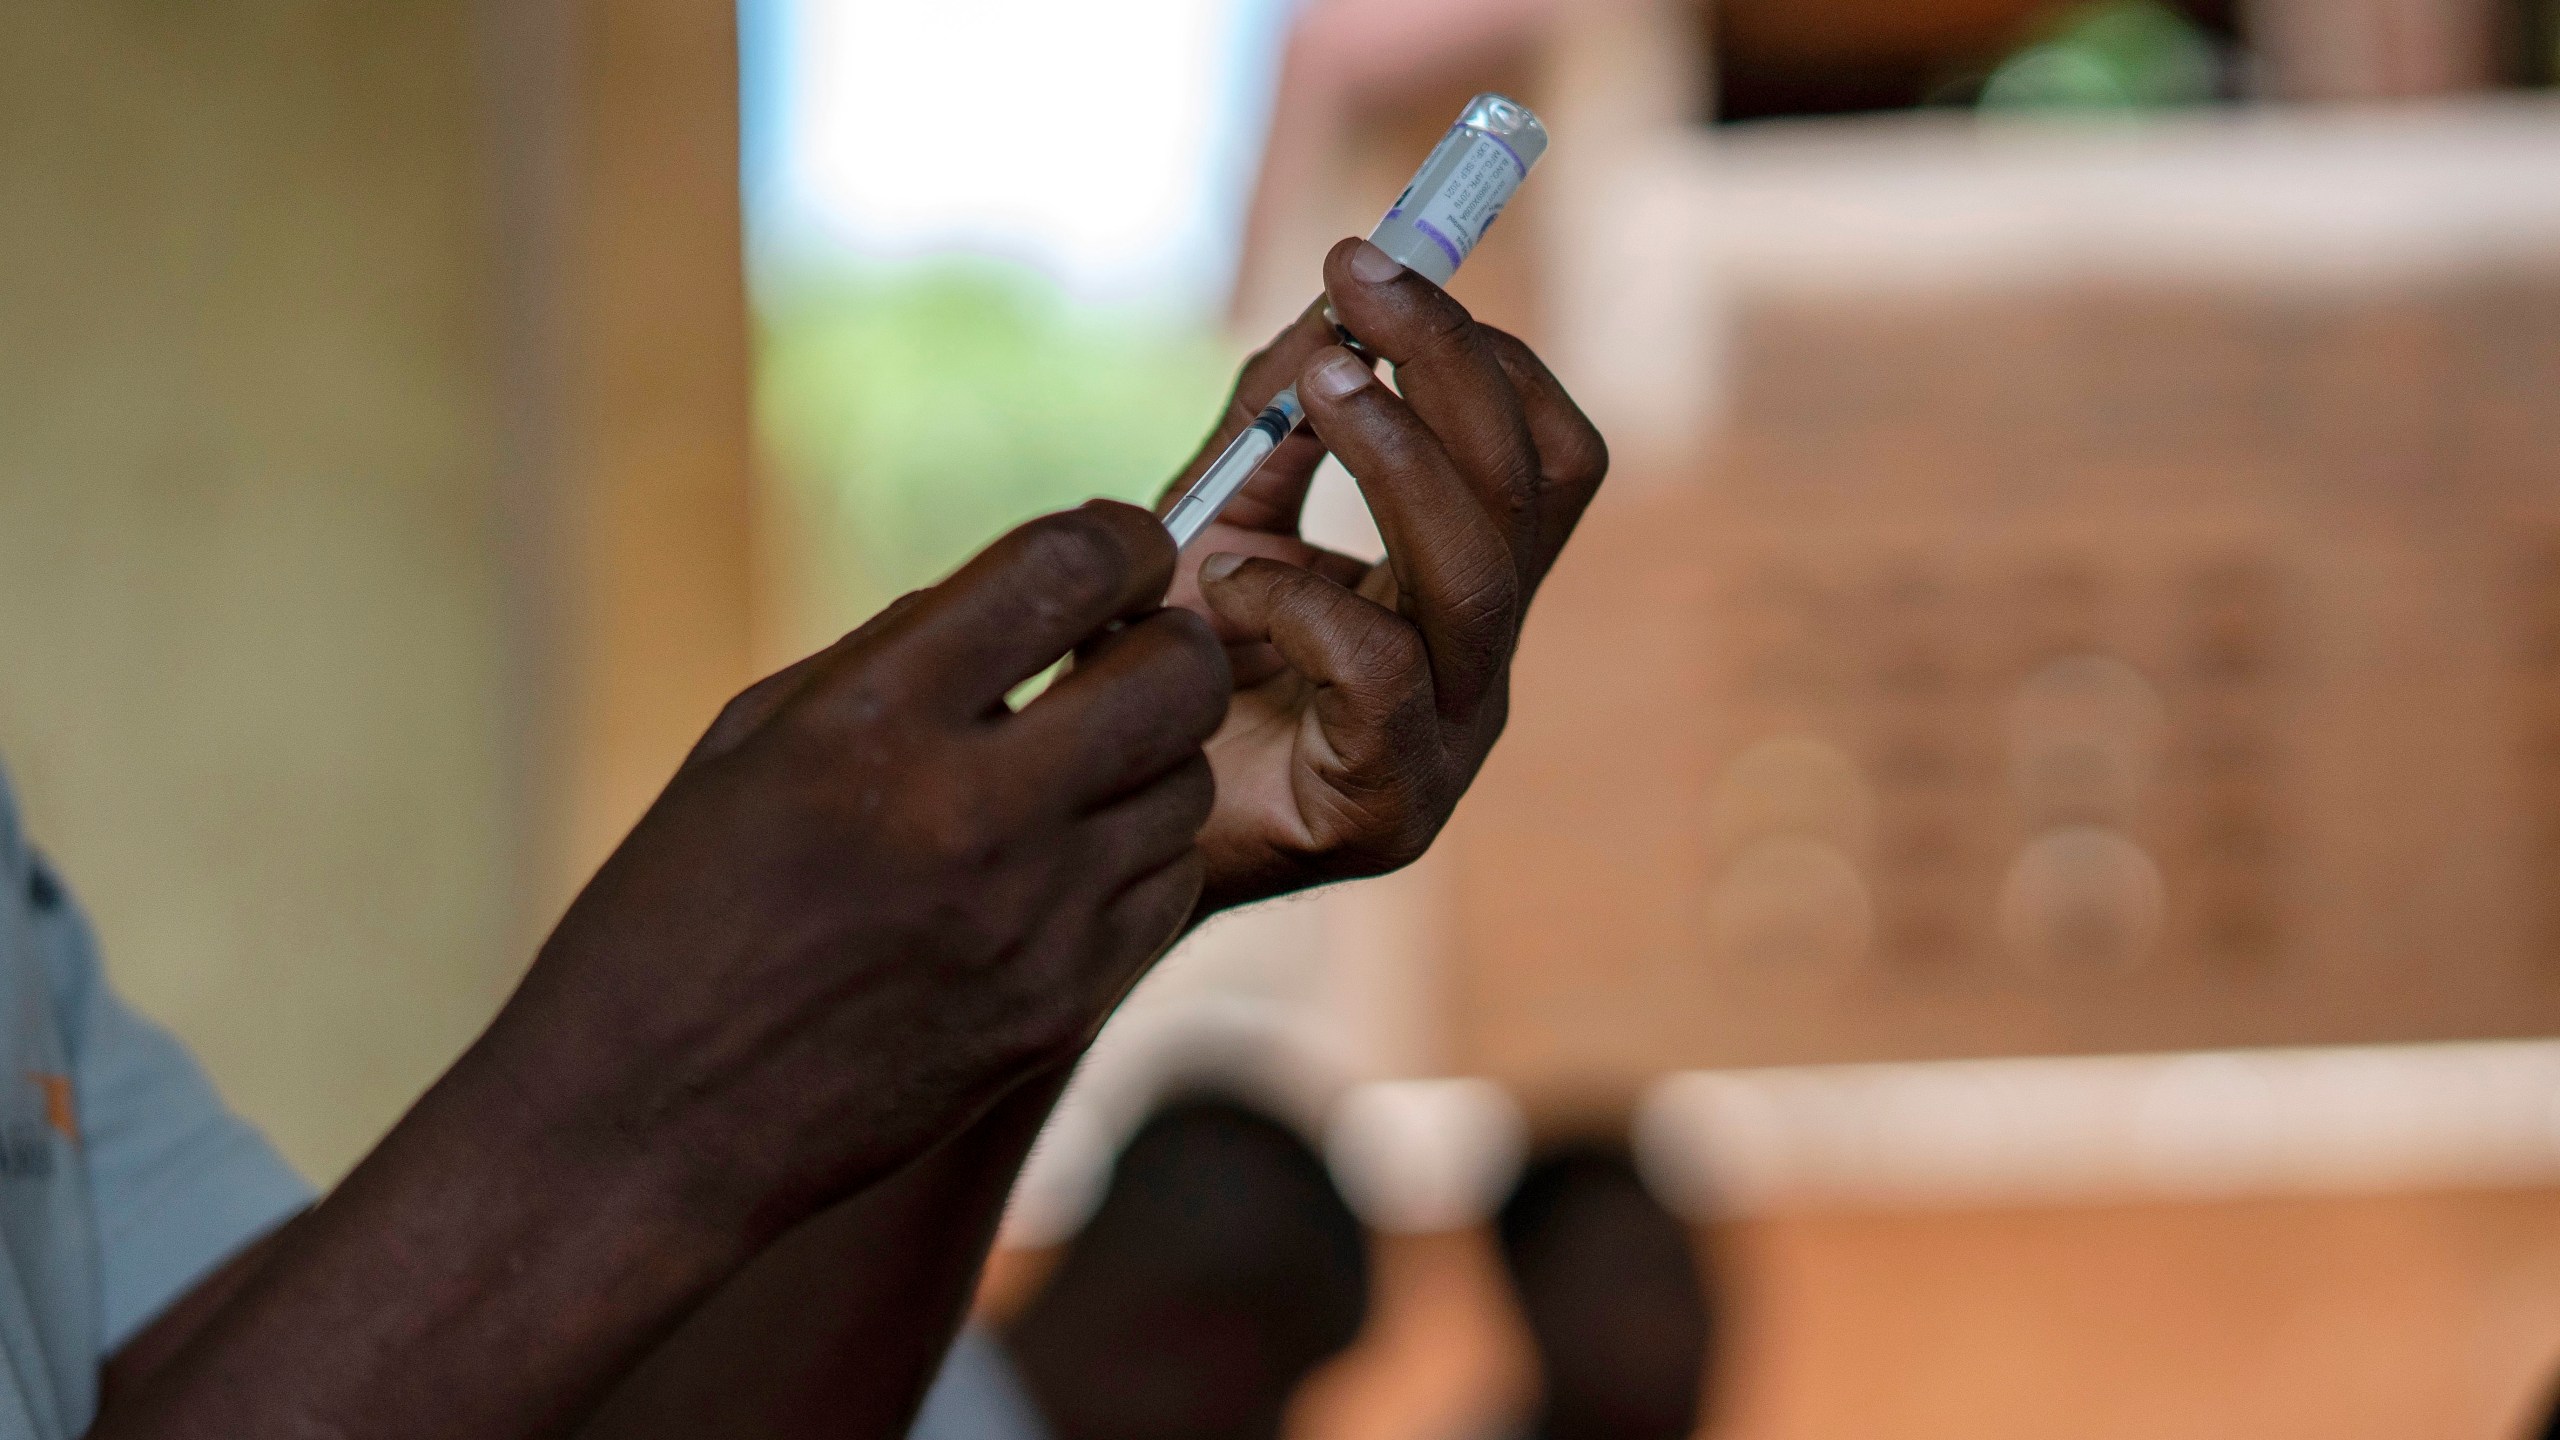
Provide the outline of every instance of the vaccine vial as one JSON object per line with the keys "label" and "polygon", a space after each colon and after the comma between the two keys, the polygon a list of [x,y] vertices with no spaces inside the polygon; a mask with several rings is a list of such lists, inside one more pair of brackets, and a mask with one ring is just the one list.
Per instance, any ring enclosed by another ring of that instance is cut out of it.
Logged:
{"label": "vaccine vial", "polygon": [[[1473,98],[1368,238],[1399,263],[1444,287],[1481,240],[1548,146],[1544,125],[1526,106],[1490,91]],[[1190,545],[1306,416],[1294,387],[1282,390],[1168,511],[1163,522],[1178,547]],[[1342,342],[1365,355],[1355,336],[1343,332]]]}
{"label": "vaccine vial", "polygon": [[1445,286],[1480,241],[1548,146],[1548,136],[1540,120],[1525,106],[1497,93],[1476,95],[1422,165],[1411,182],[1370,236],[1371,242],[1404,265]]}

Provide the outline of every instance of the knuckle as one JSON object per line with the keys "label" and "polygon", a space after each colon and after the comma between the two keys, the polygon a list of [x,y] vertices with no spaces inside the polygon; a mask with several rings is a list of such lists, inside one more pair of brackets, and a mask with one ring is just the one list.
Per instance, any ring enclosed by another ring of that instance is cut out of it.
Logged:
{"label": "knuckle", "polygon": [[1027,983],[1018,983],[1008,1005],[996,1009],[980,1026],[980,1038],[997,1069],[1018,1074],[1039,1069],[1070,1052],[1075,1021],[1073,1009],[1061,996],[1037,991]]}
{"label": "knuckle", "polygon": [[1206,862],[1195,848],[1173,859],[1123,894],[1104,919],[1109,946],[1116,954],[1129,958],[1140,958],[1167,942],[1193,910],[1206,878]]}
{"label": "knuckle", "polygon": [[1500,636],[1505,644],[1517,622],[1521,589],[1519,577],[1507,560],[1489,556],[1452,576],[1448,611],[1459,626],[1470,633],[1483,632],[1490,636]]}
{"label": "knuckle", "polygon": [[1611,466],[1605,438],[1532,348],[1520,338],[1494,326],[1478,324],[1479,335],[1533,408],[1562,411],[1562,432],[1554,441],[1555,453],[1542,456],[1550,482],[1587,488],[1599,484]]}
{"label": "knuckle", "polygon": [[1224,645],[1206,618],[1183,608],[1160,612],[1158,622],[1168,633],[1174,654],[1196,692],[1216,697],[1222,704],[1232,685],[1232,672]]}
{"label": "knuckle", "polygon": [[1195,752],[1168,777],[1167,783],[1172,792],[1172,825],[1181,835],[1186,846],[1206,822],[1214,808],[1216,793],[1214,770],[1204,754]]}
{"label": "knuckle", "polygon": [[1436,812],[1413,812],[1405,816],[1385,834],[1379,848],[1379,856],[1389,869],[1401,869],[1414,863],[1424,856],[1436,839],[1445,817]]}
{"label": "knuckle", "polygon": [[917,832],[922,848],[937,860],[975,869],[984,862],[991,847],[986,831],[982,828],[974,811],[965,805],[945,803],[927,807],[917,818]]}
{"label": "knuckle", "polygon": [[1402,621],[1379,617],[1378,623],[1370,624],[1359,637],[1346,667],[1351,673],[1377,681],[1386,681],[1416,673],[1427,665],[1428,657],[1424,642],[1416,629]]}
{"label": "knuckle", "polygon": [[1419,323],[1417,342],[1421,355],[1441,359],[1485,353],[1481,328],[1469,311],[1453,299],[1440,295],[1423,308]]}
{"label": "knuckle", "polygon": [[1417,862],[1428,850],[1431,839],[1416,826],[1405,824],[1377,838],[1365,851],[1365,870],[1373,874],[1384,874],[1403,869]]}
{"label": "knuckle", "polygon": [[1116,500],[1097,499],[1080,508],[1111,531],[1127,565],[1134,570],[1158,570],[1168,575],[1179,556],[1170,535],[1148,509]]}
{"label": "knuckle", "polygon": [[1523,436],[1521,444],[1506,447],[1495,463],[1493,478],[1496,505],[1507,534],[1517,536],[1537,515],[1539,493],[1543,487],[1539,457]]}
{"label": "knuckle", "polygon": [[877,637],[922,603],[930,592],[925,589],[911,589],[899,595],[839,640],[838,647],[852,648]]}
{"label": "knuckle", "polygon": [[905,841],[938,863],[978,869],[992,860],[999,838],[978,783],[966,778],[966,766],[934,766],[925,770],[932,778],[918,782],[903,812]]}
{"label": "knuckle", "polygon": [[1233,686],[1232,670],[1224,647],[1206,620],[1187,610],[1168,609],[1151,616],[1138,627],[1153,650],[1143,664],[1151,685],[1160,686],[1170,699],[1150,712],[1150,722],[1169,731],[1204,737],[1222,721]]}
{"label": "knuckle", "polygon": [[772,679],[768,678],[739,693],[724,704],[706,733],[706,738],[714,740],[727,739],[753,728],[764,718],[771,696]]}
{"label": "knuckle", "polygon": [[1059,593],[1081,599],[1094,599],[1114,591],[1132,567],[1132,557],[1121,529],[1094,509],[1080,508],[1032,520],[1020,533],[1020,564],[1041,584]]}
{"label": "knuckle", "polygon": [[1515,384],[1527,391],[1553,385],[1553,377],[1547,365],[1530,345],[1513,333],[1496,326],[1479,322],[1477,332],[1488,351]]}
{"label": "knuckle", "polygon": [[900,701],[872,672],[857,670],[829,686],[823,694],[805,694],[784,705],[770,723],[804,745],[826,748],[840,747],[847,739],[881,728]]}
{"label": "knuckle", "polygon": [[1405,868],[1419,860],[1435,840],[1446,816],[1437,807],[1406,800],[1363,811],[1357,819],[1353,840],[1342,848],[1338,863],[1347,877],[1383,875]]}
{"label": "knuckle", "polygon": [[1215,775],[1204,753],[1194,750],[1172,769],[1166,771],[1095,833],[1094,860],[1100,873],[1118,880],[1147,875],[1190,851],[1214,808],[1216,789]]}
{"label": "knuckle", "polygon": [[1159,610],[1142,622],[1145,627],[1162,635],[1178,653],[1194,653],[1204,650],[1215,651],[1220,648],[1214,631],[1205,618],[1190,610],[1177,607],[1168,607]]}
{"label": "knuckle", "polygon": [[1550,458],[1550,466],[1559,483],[1582,489],[1595,487],[1603,481],[1611,466],[1611,458],[1605,437],[1586,419],[1577,416],[1577,423],[1572,427],[1560,446],[1562,453]]}
{"label": "knuckle", "polygon": [[1092,1029],[1092,1018],[1076,1000],[1068,984],[1044,984],[1017,1007],[1014,1023],[1007,1028],[1011,1046],[1026,1060],[1037,1065],[1065,1057],[1081,1046]]}
{"label": "knuckle", "polygon": [[1488,355],[1501,367],[1509,380],[1525,394],[1551,390],[1560,396],[1561,390],[1545,362],[1528,343],[1511,333],[1498,327],[1480,322],[1477,327],[1477,334]]}

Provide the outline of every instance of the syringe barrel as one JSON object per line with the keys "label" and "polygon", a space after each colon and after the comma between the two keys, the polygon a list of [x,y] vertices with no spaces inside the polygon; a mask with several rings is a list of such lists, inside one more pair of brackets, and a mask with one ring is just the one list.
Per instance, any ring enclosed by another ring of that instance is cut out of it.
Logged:
{"label": "syringe barrel", "polygon": [[1547,147],[1547,132],[1529,107],[1489,91],[1475,97],[1426,160],[1409,186],[1368,238],[1402,264],[1445,286],[1500,213]]}
{"label": "syringe barrel", "polygon": [[[1478,243],[1548,146],[1543,124],[1525,105],[1491,92],[1475,96],[1369,239],[1402,264],[1444,287]],[[1282,392],[1245,432],[1239,434],[1166,514],[1165,522],[1179,548],[1195,540],[1305,416],[1293,388]],[[1343,342],[1358,349],[1358,341],[1345,333]]]}

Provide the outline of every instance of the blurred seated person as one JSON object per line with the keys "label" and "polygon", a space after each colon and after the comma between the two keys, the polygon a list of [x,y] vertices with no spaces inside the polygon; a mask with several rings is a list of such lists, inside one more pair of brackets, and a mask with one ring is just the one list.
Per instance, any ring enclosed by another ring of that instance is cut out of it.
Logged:
{"label": "blurred seated person", "polygon": [[1581,1140],[1536,1154],[1496,1218],[1498,1241],[1539,1360],[1540,1394],[1532,1420],[1516,1433],[1524,1440],[1689,1440],[1701,1422],[1714,1318],[1688,1227],[1652,1196],[1623,1145]]}
{"label": "blurred seated person", "polygon": [[1117,1162],[1106,1196],[1027,1307],[997,1334],[966,1333],[925,1404],[911,1440],[1277,1440],[1291,1397],[1314,1370],[1351,1344],[1366,1314],[1369,1278],[1366,1236],[1317,1154],[1292,1129],[1224,1097],[1201,1095],[1168,1105],[1143,1126]]}

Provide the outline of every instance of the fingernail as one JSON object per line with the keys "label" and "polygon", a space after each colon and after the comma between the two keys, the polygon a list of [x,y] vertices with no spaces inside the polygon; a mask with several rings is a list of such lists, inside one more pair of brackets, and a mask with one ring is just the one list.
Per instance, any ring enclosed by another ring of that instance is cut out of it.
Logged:
{"label": "fingernail", "polygon": [[1348,260],[1348,266],[1354,277],[1367,284],[1384,284],[1397,278],[1405,272],[1405,267],[1370,241],[1364,240],[1353,251]]}
{"label": "fingernail", "polygon": [[1374,375],[1368,366],[1346,351],[1339,351],[1321,363],[1308,378],[1308,385],[1325,398],[1337,400],[1351,395],[1373,382]]}
{"label": "fingernail", "polygon": [[1245,556],[1228,552],[1218,552],[1205,557],[1201,564],[1199,572],[1202,579],[1209,582],[1222,581],[1235,573],[1244,562]]}

